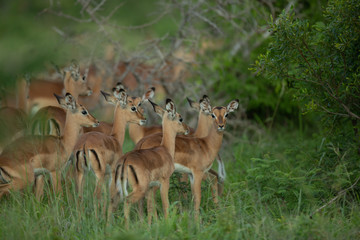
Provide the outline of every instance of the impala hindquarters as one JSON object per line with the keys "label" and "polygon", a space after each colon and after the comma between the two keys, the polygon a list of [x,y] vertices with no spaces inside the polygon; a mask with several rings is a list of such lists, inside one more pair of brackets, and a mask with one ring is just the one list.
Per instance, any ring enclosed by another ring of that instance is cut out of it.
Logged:
{"label": "impala hindquarters", "polygon": [[[175,148],[175,138],[177,133],[188,133],[188,127],[183,122],[182,118],[176,111],[174,103],[169,98],[166,102],[166,110],[163,109],[150,101],[153,105],[155,112],[162,116],[163,136],[160,146],[149,149],[133,150],[122,157],[119,161],[116,167],[114,181],[119,191],[120,199],[126,196],[124,203],[124,210],[125,220],[128,225],[130,207],[133,203],[137,202],[146,195],[151,193],[150,188],[156,185],[160,185],[161,196],[165,218],[167,218],[169,205],[168,196],[169,185],[170,177],[174,170],[174,164],[173,160]],[[116,209],[117,203],[117,194],[112,196],[113,204],[113,209]],[[132,188],[132,192],[128,195],[127,190],[127,184],[130,184]],[[149,210],[149,224],[151,221],[152,203]]]}
{"label": "impala hindquarters", "polygon": [[74,153],[76,158],[76,183],[78,192],[80,196],[82,195],[84,170],[86,168],[90,169],[95,173],[97,182],[94,194],[97,198],[100,198],[101,192],[101,188],[107,174],[112,172],[117,159],[119,159],[122,155],[122,147],[125,136],[125,130],[127,123],[132,123],[141,125],[145,124],[146,120],[141,111],[138,110],[136,100],[139,98],[128,96],[125,91],[126,90],[113,88],[114,96],[106,93],[102,92],[107,101],[115,105],[114,122],[110,136],[100,132],[88,132],[82,135],[80,139],[77,143],[74,149]]}
{"label": "impala hindquarters", "polygon": [[[10,191],[8,190],[20,190],[34,181],[37,175],[45,171],[50,173],[54,184],[55,190],[60,190],[61,188],[58,176],[59,172],[69,158],[73,148],[77,140],[81,126],[97,126],[98,122],[93,116],[89,114],[85,108],[76,103],[71,94],[67,93],[65,97],[56,96],[60,105],[67,109],[66,121],[64,133],[64,137],[46,136],[26,136],[17,140],[5,148],[3,152],[0,156],[0,166],[1,172],[0,183],[1,195]],[[39,188],[36,186],[37,197],[42,194],[42,184],[39,183]]]}
{"label": "impala hindquarters", "polygon": [[[176,137],[175,152],[174,163],[175,161],[175,171],[189,174],[192,192],[194,197],[194,205],[195,217],[198,218],[201,199],[201,182],[205,175],[209,172],[214,160],[218,153],[222,143],[223,134],[226,124],[226,119],[229,113],[234,111],[238,106],[238,100],[234,100],[229,103],[227,107],[216,107],[212,108],[211,113],[212,119],[208,135],[204,137],[190,137],[180,136]],[[136,149],[147,149],[159,145],[162,138],[162,134],[155,134],[144,138],[137,144]],[[206,104],[208,103],[204,102],[202,103]]]}

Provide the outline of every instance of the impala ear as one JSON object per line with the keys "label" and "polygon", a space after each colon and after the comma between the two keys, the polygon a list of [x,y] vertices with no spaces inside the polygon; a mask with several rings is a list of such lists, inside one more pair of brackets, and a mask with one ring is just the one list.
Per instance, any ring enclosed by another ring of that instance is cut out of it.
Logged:
{"label": "impala ear", "polygon": [[116,105],[117,101],[118,101],[116,97],[110,94],[103,91],[100,91],[104,97],[107,102],[111,104]]}
{"label": "impala ear", "polygon": [[76,102],[72,95],[70,93],[66,93],[65,97],[60,96],[54,93],[54,95],[56,98],[58,102],[64,109],[68,109],[73,111],[77,109]]}
{"label": "impala ear", "polygon": [[73,71],[79,71],[80,69],[78,62],[74,59],[71,60],[70,70]]}
{"label": "impala ear", "polygon": [[79,79],[80,75],[80,68],[78,63],[74,58],[71,62],[70,68],[69,69],[72,77],[76,82]]}
{"label": "impala ear", "polygon": [[61,107],[66,108],[65,98],[62,96],[60,96],[55,93],[52,94],[56,97],[56,98]]}
{"label": "impala ear", "polygon": [[212,109],[210,104],[210,100],[205,94],[201,100],[200,98],[200,108],[203,112],[208,113],[210,114],[212,111]]}
{"label": "impala ear", "polygon": [[210,100],[208,96],[207,95],[203,95],[202,99],[199,101],[205,101],[210,104]]}
{"label": "impala ear", "polygon": [[114,95],[118,100],[119,101],[121,106],[124,108],[126,107],[127,103],[127,95],[124,89],[117,90],[115,86],[115,88],[113,90]]}
{"label": "impala ear", "polygon": [[238,99],[234,99],[236,100],[232,100],[228,105],[227,108],[227,112],[230,112],[228,113],[232,112],[238,108],[239,104],[239,100]]}
{"label": "impala ear", "polygon": [[125,87],[123,86],[121,82],[117,82],[116,86],[115,87],[116,90],[119,91],[121,90],[119,89],[123,89],[125,92]]}
{"label": "impala ear", "polygon": [[165,110],[161,107],[156,104],[149,99],[150,100],[148,100],[153,107],[154,111],[161,117],[163,117],[163,116],[165,112]]}
{"label": "impala ear", "polygon": [[166,99],[166,108],[165,106],[167,113],[168,111],[168,115],[172,118],[174,118],[176,115],[176,109],[175,105],[171,99]]}
{"label": "impala ear", "polygon": [[200,104],[192,100],[187,97],[187,100],[191,108],[192,108],[198,111],[200,110]]}
{"label": "impala ear", "polygon": [[77,109],[76,105],[76,101],[73,96],[69,93],[66,93],[65,98],[65,102],[67,106],[67,108],[71,110],[75,110]]}
{"label": "impala ear", "polygon": [[155,87],[151,87],[151,89],[150,87],[146,93],[144,93],[144,95],[142,97],[142,101],[146,101],[154,97],[155,91]]}

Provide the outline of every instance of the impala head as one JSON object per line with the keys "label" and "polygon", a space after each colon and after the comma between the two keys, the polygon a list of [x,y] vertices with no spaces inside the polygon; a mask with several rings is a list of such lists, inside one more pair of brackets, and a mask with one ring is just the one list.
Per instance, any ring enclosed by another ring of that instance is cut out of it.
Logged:
{"label": "impala head", "polygon": [[155,88],[153,87],[151,87],[144,93],[142,97],[139,97],[133,98],[134,103],[137,107],[138,111],[142,113],[142,114],[144,113],[144,109],[142,108],[142,104],[150,99],[154,97],[155,92]]}
{"label": "impala head", "polygon": [[73,60],[70,66],[64,73],[64,85],[65,89],[74,93],[77,93],[77,95],[88,96],[92,94],[92,91],[88,84],[86,77],[87,74],[82,75],[81,73],[80,75],[80,68],[78,64],[75,60]]}
{"label": "impala head", "polygon": [[114,87],[113,90],[113,95],[111,95],[102,91],[101,92],[105,98],[105,100],[112,104],[116,105],[116,111],[120,110],[123,117],[128,123],[133,123],[141,125],[145,125],[146,123],[146,119],[138,108],[136,103],[135,102],[135,98],[127,95],[126,91],[122,88]]}
{"label": "impala head", "polygon": [[76,121],[80,126],[87,127],[96,127],[99,125],[99,121],[90,114],[85,107],[77,103],[73,96],[69,93],[68,93],[63,97],[64,96],[59,96],[54,93],[54,95],[61,106],[63,108],[68,111],[67,112],[67,116],[70,113],[72,117],[72,121]]}
{"label": "impala head", "polygon": [[239,104],[239,100],[237,98],[236,100],[232,100],[228,105],[227,107],[215,107],[212,109],[212,113],[211,115],[213,119],[218,131],[220,131],[220,132],[225,130],[226,122],[227,118],[229,113],[232,112],[237,109]]}
{"label": "impala head", "polygon": [[208,96],[207,95],[203,95],[203,96],[199,101],[198,103],[188,98],[187,97],[188,104],[189,102],[190,107],[208,116],[211,116],[212,110],[210,103],[210,100]]}
{"label": "impala head", "polygon": [[163,120],[163,124],[168,123],[166,124],[170,124],[171,128],[176,130],[177,133],[179,133],[187,135],[189,132],[189,128],[183,121],[183,119],[180,114],[176,112],[176,108],[174,103],[171,99],[167,99],[165,109],[164,109],[156,104],[149,100],[153,107],[155,112],[160,116],[161,116]]}

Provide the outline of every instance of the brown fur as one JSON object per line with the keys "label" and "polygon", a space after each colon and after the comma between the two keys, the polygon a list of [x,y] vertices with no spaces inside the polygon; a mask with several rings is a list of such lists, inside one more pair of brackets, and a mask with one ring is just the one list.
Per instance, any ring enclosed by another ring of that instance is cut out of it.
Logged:
{"label": "brown fur", "polygon": [[[139,124],[146,119],[144,117],[137,109],[137,105],[135,105],[132,97],[127,97],[125,107],[118,99],[113,101],[117,101],[114,116],[114,124],[109,136],[101,132],[88,132],[82,135],[75,147],[74,150],[75,155],[78,156],[76,164],[77,166],[82,165],[78,163],[83,161],[83,165],[87,164],[88,160],[97,178],[96,188],[94,193],[99,199],[101,194],[101,187],[105,177],[107,164],[112,169],[114,169],[114,164],[122,155],[122,146],[124,141],[126,124],[130,122]],[[82,195],[84,170],[82,167],[77,168],[76,178],[77,188],[80,196]],[[135,111],[130,110],[135,107]]]}
{"label": "brown fur", "polygon": [[[126,197],[124,209],[125,220],[128,224],[129,214],[131,204],[137,202],[145,196],[151,188],[150,184],[153,182],[159,182],[161,185],[161,195],[165,219],[167,217],[169,204],[168,199],[169,179],[174,170],[174,164],[173,160],[174,156],[175,139],[176,133],[184,133],[188,131],[188,127],[178,120],[182,117],[178,114],[174,115],[175,111],[175,107],[171,101],[168,101],[167,108],[168,110],[172,105],[172,109],[162,114],[163,118],[163,123],[162,123],[164,135],[159,145],[150,149],[142,149],[134,150],[124,155],[119,161],[117,165],[122,167],[121,176],[116,178],[114,177],[113,185],[121,185],[121,198],[126,191],[126,182],[129,181],[129,183],[132,187],[133,191]],[[116,194],[112,194],[114,210],[117,206]],[[152,213],[152,209],[148,208],[149,213]],[[149,214],[149,223],[151,220],[151,214]],[[153,108],[161,108],[157,106]],[[129,172],[130,166],[132,170]],[[120,169],[118,167],[114,169]]]}
{"label": "brown fur", "polygon": [[[39,129],[34,133],[45,135],[61,136],[65,123],[66,114],[64,110],[58,106],[58,104],[56,100],[53,96],[54,93],[61,94],[62,89],[56,89],[56,92],[52,93],[52,89],[49,85],[47,89],[41,89],[51,95],[53,97],[46,96],[45,101],[43,98],[36,95],[29,99],[31,106],[37,105],[37,107],[41,107],[35,115],[32,120],[32,129]],[[64,87],[65,91],[71,93],[75,100],[78,100],[79,95],[88,95],[93,91],[89,88],[87,80],[83,80],[82,76],[79,76],[79,79],[75,79],[73,75],[74,72],[66,71],[64,76],[64,80],[62,86]],[[52,123],[50,120],[54,121],[56,124],[52,128],[48,125]],[[53,129],[49,132],[43,132],[44,129]],[[32,84],[30,84],[30,91],[29,96],[31,96],[31,88]],[[59,91],[61,93],[56,93]],[[46,82],[45,85],[48,85]],[[35,125],[40,124],[37,126]]]}
{"label": "brown fur", "polygon": [[0,136],[0,152],[1,154],[3,148],[11,142],[22,136],[23,136],[24,132],[26,129],[26,116],[25,112],[19,109],[14,108],[10,107],[2,107],[4,108],[0,108],[0,125],[1,129]]}
{"label": "brown fur", "polygon": [[[77,104],[70,95],[67,95],[65,99],[69,106],[67,111],[66,122],[64,132],[64,137],[59,137],[49,136],[45,137],[41,136],[29,136],[18,139],[6,148],[0,156],[0,167],[4,169],[11,176],[9,180],[11,183],[0,183],[0,195],[7,193],[11,190],[21,190],[28,184],[32,183],[34,180],[35,169],[45,169],[51,173],[52,177],[57,176],[56,172],[60,170],[62,166],[66,163],[77,140],[81,126],[82,125],[88,126],[98,124],[98,122],[92,115],[88,114],[84,115],[82,112],[87,110],[85,108]],[[55,188],[59,190],[60,185],[57,179],[53,179]]]}
{"label": "brown fur", "polygon": [[[224,129],[226,123],[226,119],[225,115],[229,112],[226,107],[216,107],[211,111],[215,118],[212,122],[208,135],[204,137],[195,137],[177,136],[175,143],[175,150],[174,163],[183,166],[176,169],[179,171],[183,171],[186,167],[190,172],[193,180],[191,181],[192,189],[195,198],[195,202],[194,206],[196,217],[198,216],[201,198],[201,182],[204,176],[211,167],[215,158],[216,157],[221,146],[223,132],[219,131],[220,125]],[[152,148],[159,145],[162,138],[162,133],[152,135],[148,136],[139,141],[134,149],[145,149]],[[231,102],[229,105],[231,104],[235,105]]]}

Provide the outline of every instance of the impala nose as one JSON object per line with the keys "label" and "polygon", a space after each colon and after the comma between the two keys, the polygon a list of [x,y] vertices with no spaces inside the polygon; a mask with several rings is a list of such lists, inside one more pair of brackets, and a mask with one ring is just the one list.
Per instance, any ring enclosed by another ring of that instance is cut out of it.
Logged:
{"label": "impala nose", "polygon": [[146,124],[146,120],[140,120],[140,125],[142,126]]}
{"label": "impala nose", "polygon": [[98,127],[100,123],[98,120],[97,122],[93,124],[93,127]]}
{"label": "impala nose", "polygon": [[219,131],[223,131],[225,128],[225,126],[223,125],[218,125],[218,129]]}

